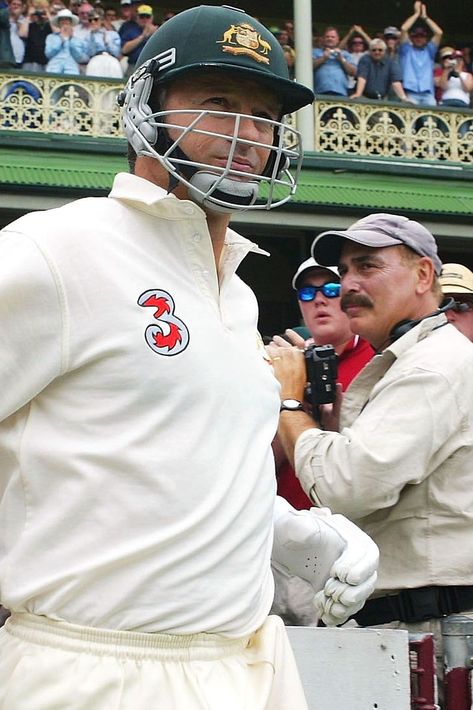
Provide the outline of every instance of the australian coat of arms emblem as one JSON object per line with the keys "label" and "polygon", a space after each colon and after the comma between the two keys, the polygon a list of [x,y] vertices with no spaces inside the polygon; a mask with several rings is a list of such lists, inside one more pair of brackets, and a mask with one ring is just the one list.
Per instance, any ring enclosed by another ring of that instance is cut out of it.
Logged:
{"label": "australian coat of arms emblem", "polygon": [[271,51],[271,46],[250,24],[244,23],[240,25],[232,25],[224,32],[222,40],[217,41],[223,44],[223,51],[237,55],[242,54],[249,56],[259,62],[269,64],[269,54]]}

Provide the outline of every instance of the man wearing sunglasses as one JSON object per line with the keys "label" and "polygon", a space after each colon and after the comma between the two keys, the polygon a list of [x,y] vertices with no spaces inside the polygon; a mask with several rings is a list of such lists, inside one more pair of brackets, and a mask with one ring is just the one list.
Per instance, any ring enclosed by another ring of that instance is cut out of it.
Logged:
{"label": "man wearing sunglasses", "polygon": [[[301,347],[313,343],[320,345],[332,344],[338,356],[338,379],[344,391],[353,379],[374,354],[374,350],[368,342],[351,331],[348,317],[340,308],[341,284],[337,269],[333,267],[322,267],[311,257],[299,265],[292,281],[292,287],[296,291],[302,318],[310,333],[310,339],[306,342],[293,330],[287,330],[285,335],[292,344]],[[288,460],[284,457],[284,462],[280,462],[278,468],[278,493],[288,500],[297,509],[311,508],[312,503],[302,489]],[[274,342],[281,346],[288,346],[287,340],[279,336],[274,336]]]}
{"label": "man wearing sunglasses", "polygon": [[473,343],[473,275],[472,271],[463,265],[454,263],[444,264],[440,278],[440,282],[444,295],[455,298],[455,307],[448,311],[446,315],[449,321]]}

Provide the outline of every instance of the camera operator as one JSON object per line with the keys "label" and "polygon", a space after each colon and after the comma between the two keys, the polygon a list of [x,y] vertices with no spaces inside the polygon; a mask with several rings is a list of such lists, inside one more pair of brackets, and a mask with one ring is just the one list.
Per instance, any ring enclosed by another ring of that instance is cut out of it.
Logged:
{"label": "camera operator", "polygon": [[[455,301],[439,306],[443,295],[438,282],[442,266],[433,236],[420,224],[405,217],[386,214],[373,214],[354,223],[345,231],[324,232],[315,239],[311,253],[320,264],[338,264],[342,285],[341,308],[348,314],[352,331],[367,339],[378,352],[344,393],[338,432],[324,431],[303,411],[281,411],[278,434],[290,461],[295,459],[295,472],[313,502],[343,513],[374,538],[380,549],[380,571],[376,595],[355,618],[361,626],[386,625],[435,633],[438,653],[441,654],[440,617],[473,611],[473,570],[471,550],[471,531],[473,519],[473,426],[471,406],[473,399],[473,349],[470,342],[449,323],[445,312]],[[269,345],[268,349],[281,385],[281,398],[304,399],[305,365],[302,351]]]}
{"label": "camera operator", "polygon": [[463,55],[451,47],[443,47],[440,51],[439,56],[441,64],[440,71],[434,78],[435,86],[439,88],[441,92],[441,96],[440,105],[444,106],[461,107],[465,108],[470,106],[470,94],[473,89],[473,75],[466,71]]}
{"label": "camera operator", "polygon": [[356,67],[352,62],[348,52],[339,48],[339,44],[340,40],[338,30],[333,27],[328,27],[325,31],[322,41],[324,48],[314,48],[313,53],[314,87],[315,95],[329,95],[348,96],[349,86],[348,78],[356,76]]}

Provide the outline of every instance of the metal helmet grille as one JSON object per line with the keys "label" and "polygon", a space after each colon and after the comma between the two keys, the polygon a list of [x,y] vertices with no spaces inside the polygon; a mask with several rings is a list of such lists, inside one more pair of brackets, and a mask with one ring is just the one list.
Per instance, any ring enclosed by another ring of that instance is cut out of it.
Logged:
{"label": "metal helmet grille", "polygon": [[[299,133],[293,128],[282,122],[269,119],[224,111],[183,109],[152,112],[148,102],[153,82],[152,77],[141,69],[139,75],[131,78],[124,93],[123,108],[123,125],[128,140],[138,154],[156,158],[175,179],[190,188],[192,198],[206,206],[224,211],[232,211],[246,209],[270,209],[286,202],[294,194],[302,161],[302,153]],[[185,139],[190,133],[221,139],[225,146],[225,164],[217,166],[189,158],[185,152]],[[262,175],[231,168],[236,153],[245,154],[251,147],[266,148],[270,154]],[[239,134],[242,122],[248,120],[264,124],[272,143],[268,144],[242,138]],[[208,117],[224,118],[226,129],[220,133],[206,128],[205,123]],[[157,139],[164,132],[168,139],[164,142]],[[187,126],[179,125],[184,116]],[[157,148],[164,143],[165,149]]]}

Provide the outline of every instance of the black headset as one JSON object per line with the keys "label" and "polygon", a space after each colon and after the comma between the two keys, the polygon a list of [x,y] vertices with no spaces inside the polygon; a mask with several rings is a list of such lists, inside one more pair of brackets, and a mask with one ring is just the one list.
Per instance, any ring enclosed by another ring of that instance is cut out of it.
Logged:
{"label": "black headset", "polygon": [[392,343],[404,335],[423,320],[430,317],[436,316],[449,310],[455,309],[456,311],[461,312],[468,310],[468,305],[464,303],[457,303],[453,297],[448,297],[443,304],[439,308],[439,309],[418,319],[408,320],[410,319],[403,320],[396,324],[389,334],[389,342]]}

